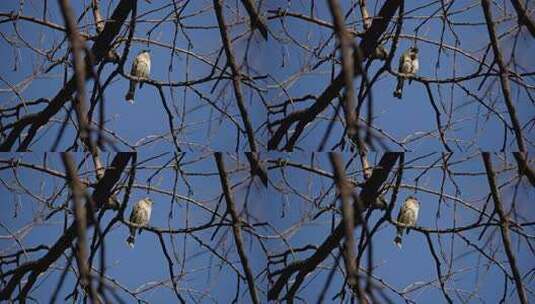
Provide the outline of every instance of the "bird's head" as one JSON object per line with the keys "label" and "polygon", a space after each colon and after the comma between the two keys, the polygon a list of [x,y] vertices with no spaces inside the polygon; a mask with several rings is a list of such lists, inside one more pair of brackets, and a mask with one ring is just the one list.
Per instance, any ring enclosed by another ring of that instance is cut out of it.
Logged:
{"label": "bird's head", "polygon": [[153,202],[149,197],[147,197],[143,200],[145,200],[145,202],[148,202],[146,203],[152,206]]}
{"label": "bird's head", "polygon": [[410,55],[411,59],[415,60],[418,54],[418,48],[414,47],[411,47],[409,50]]}
{"label": "bird's head", "polygon": [[419,207],[420,205],[420,201],[419,203],[418,199],[414,196],[411,195],[407,197],[406,200],[412,200],[413,203]]}

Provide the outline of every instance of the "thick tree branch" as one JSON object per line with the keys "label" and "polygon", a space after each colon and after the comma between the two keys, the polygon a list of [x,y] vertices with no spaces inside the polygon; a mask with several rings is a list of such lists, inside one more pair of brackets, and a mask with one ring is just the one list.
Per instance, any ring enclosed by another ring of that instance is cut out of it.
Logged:
{"label": "thick tree branch", "polygon": [[500,229],[503,243],[513,275],[516,286],[516,288],[520,303],[524,304],[528,304],[527,296],[522,281],[522,277],[517,265],[516,258],[513,251],[509,231],[509,222],[508,217],[503,207],[497,185],[496,178],[492,165],[491,157],[488,152],[484,152],[482,155],[487,175],[488,183],[490,188],[496,211],[500,218]]}
{"label": "thick tree branch", "polygon": [[331,13],[333,17],[333,23],[335,27],[335,32],[340,44],[340,46],[342,57],[342,73],[345,85],[345,99],[343,104],[346,122],[346,132],[349,138],[353,138],[357,131],[356,119],[357,119],[355,110],[356,106],[354,100],[354,94],[353,77],[354,73],[353,54],[353,45],[352,38],[345,28],[343,12],[342,11],[337,0],[329,0],[328,2]]}
{"label": "thick tree branch", "polygon": [[509,80],[509,73],[505,62],[501,52],[500,51],[498,39],[496,33],[494,21],[493,22],[490,6],[491,5],[489,0],[482,0],[482,5],[488,31],[496,61],[499,67],[500,72],[499,75],[503,94],[515,135],[516,140],[519,151],[525,152],[526,149],[522,133],[522,129],[518,119],[511,95]]}
{"label": "thick tree branch", "polygon": [[227,174],[225,169],[223,157],[221,152],[216,152],[214,155],[217,165],[221,184],[223,192],[227,205],[227,212],[232,216],[232,227],[234,238],[239,256],[246,276],[252,303],[259,303],[256,288],[254,282],[254,278],[245,250],[241,236],[241,232],[240,225],[241,221],[235,205],[233,197],[231,193],[231,188],[228,182]]}
{"label": "thick tree branch", "polygon": [[254,131],[251,124],[249,115],[247,111],[242,93],[240,88],[241,74],[233,54],[232,49],[231,40],[228,34],[223,14],[222,6],[220,0],[213,0],[215,10],[223,45],[227,59],[228,64],[232,71],[232,82],[237,103],[247,135],[250,150],[253,152],[257,152],[257,148],[254,136]]}
{"label": "thick tree branch", "polygon": [[257,10],[254,0],[241,0],[241,1],[243,5],[246,9],[248,13],[250,18],[251,26],[253,30],[258,29],[266,41],[267,39],[268,41],[268,30],[267,26]]}
{"label": "thick tree branch", "polygon": [[69,179],[69,185],[71,189],[74,208],[75,218],[74,224],[76,228],[77,247],[76,250],[76,259],[78,264],[80,281],[81,286],[88,291],[90,298],[93,302],[99,302],[99,301],[91,281],[91,275],[88,263],[88,249],[86,236],[87,224],[87,217],[93,215],[87,212],[86,204],[84,205],[83,200],[89,198],[85,194],[84,188],[79,179],[76,166],[72,157],[69,153],[63,153],[62,158],[65,168],[66,173]]}
{"label": "thick tree branch", "polygon": [[331,152],[329,155],[333,169],[335,182],[342,202],[342,216],[343,214],[342,222],[344,227],[345,241],[344,249],[345,249],[344,255],[349,285],[355,290],[357,289],[357,270],[355,256],[355,242],[353,234],[354,226],[354,211],[352,203],[351,205],[352,189],[351,183],[347,180],[342,159],[339,154]]}
{"label": "thick tree branch", "polygon": [[535,37],[535,22],[531,19],[530,19],[528,13],[527,15],[527,10],[523,0],[511,0],[512,3],[517,13],[518,17],[519,24],[525,25],[528,29],[534,39]]}

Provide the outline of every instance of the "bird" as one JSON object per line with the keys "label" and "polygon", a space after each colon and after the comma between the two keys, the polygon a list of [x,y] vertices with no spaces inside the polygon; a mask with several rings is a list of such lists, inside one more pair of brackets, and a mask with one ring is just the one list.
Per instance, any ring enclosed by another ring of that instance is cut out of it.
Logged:
{"label": "bird", "polygon": [[[151,61],[150,54],[150,50],[142,50],[135,58],[133,62],[131,72],[131,76],[147,79],[150,74]],[[131,79],[129,85],[129,89],[125,97],[127,101],[134,104],[135,88],[138,82],[139,81]],[[139,87],[141,88],[143,84],[141,81]]]}
{"label": "bird", "polygon": [[411,76],[415,76],[418,71],[419,67],[418,52],[418,48],[414,47],[411,47],[403,53],[400,58],[398,71],[399,73],[397,85],[393,95],[399,99],[403,98],[402,97],[402,92],[405,78]]}
{"label": "bird", "polygon": [[[130,222],[136,224],[140,226],[145,226],[149,223],[152,209],[153,201],[149,198],[144,198],[137,202],[133,208],[130,217]],[[130,248],[134,247],[136,232],[137,227],[131,226],[129,227],[130,233],[126,241]],[[138,232],[141,233],[141,228]]]}
{"label": "bird", "polygon": [[[410,227],[415,226],[417,220],[420,207],[419,201],[413,196],[408,196],[405,201],[403,205],[400,210],[397,218],[397,222],[410,226]],[[395,245],[401,248],[402,238],[403,233],[406,227],[396,226],[397,232],[396,236],[394,240]],[[407,235],[410,230],[407,226]]]}

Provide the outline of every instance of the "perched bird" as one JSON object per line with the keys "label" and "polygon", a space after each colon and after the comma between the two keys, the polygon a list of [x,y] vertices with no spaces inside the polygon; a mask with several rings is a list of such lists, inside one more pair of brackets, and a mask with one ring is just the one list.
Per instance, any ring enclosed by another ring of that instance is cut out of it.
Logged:
{"label": "perched bird", "polygon": [[403,53],[400,58],[398,72],[402,75],[398,76],[398,80],[396,88],[393,95],[399,99],[403,98],[402,97],[402,92],[405,78],[410,76],[414,76],[417,72],[419,68],[418,53],[418,49],[415,47],[411,47]]}
{"label": "perched bird", "polygon": [[[137,202],[133,208],[130,217],[130,222],[142,226],[146,226],[149,222],[151,214],[152,206],[153,203],[150,198],[144,198]],[[134,246],[136,231],[137,227],[130,226],[130,234],[126,241],[131,248],[135,247]],[[141,228],[138,232],[141,233]]]}
{"label": "perched bird", "polygon": [[[420,205],[419,201],[413,196],[409,196],[405,201],[399,212],[397,219],[397,222],[411,226],[415,226],[418,216]],[[397,233],[394,242],[401,249],[402,237],[405,227],[397,226]],[[411,228],[407,228],[407,235],[409,232]]]}
{"label": "perched bird", "polygon": [[[148,78],[150,74],[151,61],[150,54],[150,50],[143,50],[136,56],[132,65],[131,76],[142,78]],[[130,80],[129,89],[125,97],[126,100],[131,103],[134,103],[135,90],[136,84],[137,86],[138,81],[134,80]],[[140,89],[144,83],[140,82]]]}

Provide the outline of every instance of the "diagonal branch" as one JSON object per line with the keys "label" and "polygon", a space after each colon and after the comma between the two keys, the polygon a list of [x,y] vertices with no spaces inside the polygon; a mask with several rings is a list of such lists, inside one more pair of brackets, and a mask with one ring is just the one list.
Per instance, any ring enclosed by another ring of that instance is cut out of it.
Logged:
{"label": "diagonal branch", "polygon": [[231,40],[228,34],[223,14],[222,6],[220,0],[213,0],[217,19],[223,45],[227,59],[228,65],[230,66],[232,73],[232,82],[237,103],[247,135],[249,143],[249,147],[252,152],[257,152],[256,143],[254,137],[254,130],[253,130],[240,87],[241,75],[232,51]]}
{"label": "diagonal branch", "polygon": [[253,30],[258,29],[266,41],[267,39],[268,41],[268,30],[267,26],[264,21],[261,17],[258,12],[255,4],[253,0],[241,0],[242,3],[244,7],[245,7],[250,18],[251,26]]}
{"label": "diagonal branch", "polygon": [[487,177],[493,200],[495,205],[495,209],[500,218],[500,230],[502,235],[502,239],[513,275],[520,303],[527,304],[528,302],[522,281],[522,277],[518,269],[515,256],[513,252],[509,232],[509,221],[502,204],[499,193],[495,174],[492,167],[492,163],[490,155],[488,152],[484,152],[482,155],[487,175]]}
{"label": "diagonal branch", "polygon": [[528,29],[532,36],[535,38],[535,22],[531,19],[530,19],[526,8],[523,0],[511,0],[512,3],[516,11],[518,16],[518,20],[519,24],[525,25]]}
{"label": "diagonal branch", "polygon": [[512,124],[516,139],[517,145],[520,151],[525,152],[526,150],[522,132],[521,133],[522,128],[518,119],[511,95],[509,80],[509,73],[502,54],[500,50],[494,22],[492,18],[492,13],[490,7],[490,0],[482,0],[482,5],[487,27],[496,61],[499,67],[500,72],[499,74],[502,90],[504,96],[505,102]]}
{"label": "diagonal branch", "polygon": [[231,189],[228,181],[227,174],[225,169],[223,157],[221,152],[217,152],[214,154],[217,165],[222,188],[227,205],[227,212],[232,216],[232,229],[237,249],[246,277],[252,302],[256,304],[259,302],[254,282],[254,277],[246,254],[241,236],[241,232],[240,225],[241,221],[238,213],[236,209],[235,203],[231,193]]}

